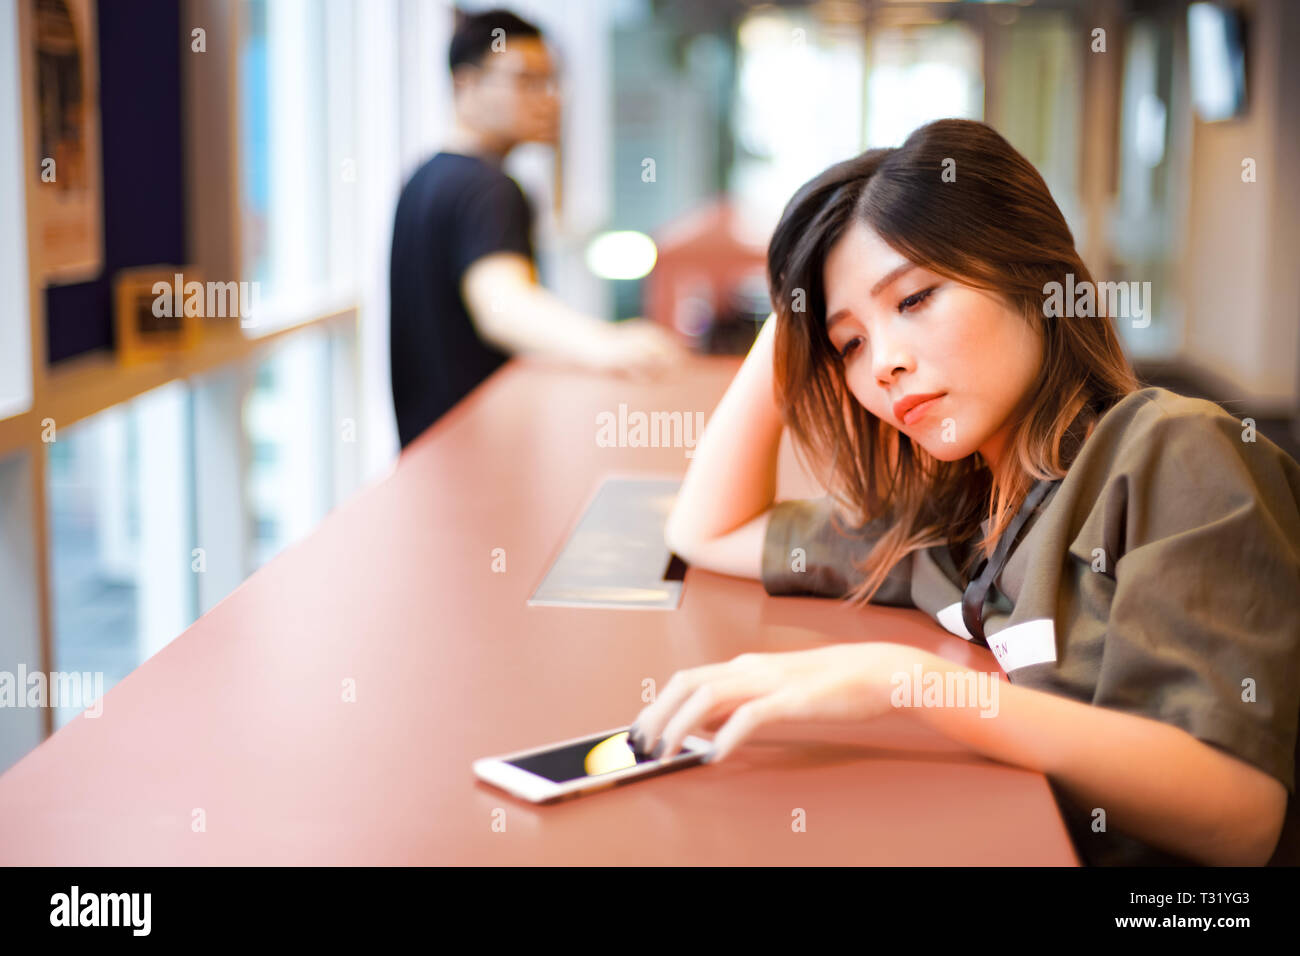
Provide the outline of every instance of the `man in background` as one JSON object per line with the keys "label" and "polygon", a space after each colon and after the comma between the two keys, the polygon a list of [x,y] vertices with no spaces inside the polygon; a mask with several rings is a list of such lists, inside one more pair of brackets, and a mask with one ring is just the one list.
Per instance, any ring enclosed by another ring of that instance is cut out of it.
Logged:
{"label": "man in background", "polygon": [[460,17],[450,45],[449,62],[453,78],[455,122],[443,148],[414,173],[401,192],[395,216],[390,275],[392,385],[399,437],[404,448],[514,353],[541,356],[600,371],[653,375],[684,354],[667,333],[645,321],[611,323],[572,309],[538,284],[531,237],[532,211],[518,185],[500,167],[508,153],[520,142],[555,143],[560,129],[555,70],[539,29],[503,9]]}

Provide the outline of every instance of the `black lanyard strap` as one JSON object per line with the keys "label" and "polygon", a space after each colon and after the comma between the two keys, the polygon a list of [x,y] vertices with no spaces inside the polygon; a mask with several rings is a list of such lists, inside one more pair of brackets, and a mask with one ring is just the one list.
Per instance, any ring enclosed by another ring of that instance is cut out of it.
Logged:
{"label": "black lanyard strap", "polygon": [[967,630],[979,643],[986,644],[983,626],[984,607],[993,582],[1001,571],[1023,526],[1049,492],[1062,479],[1044,480],[1039,481],[1027,494],[1017,514],[1001,537],[991,558],[984,561],[977,573],[965,589],[962,601],[962,617]]}

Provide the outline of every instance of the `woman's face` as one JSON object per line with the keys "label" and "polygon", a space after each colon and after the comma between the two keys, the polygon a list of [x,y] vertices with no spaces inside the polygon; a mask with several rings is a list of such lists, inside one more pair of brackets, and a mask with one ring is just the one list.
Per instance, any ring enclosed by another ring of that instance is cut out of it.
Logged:
{"label": "woman's face", "polygon": [[[1039,374],[1043,337],[998,295],[966,286],[912,264],[865,224],[856,221],[832,248],[823,267],[829,336],[835,350],[842,355],[847,385],[859,403],[872,414],[906,434],[937,459],[952,462],[978,451],[991,466],[999,459],[1021,403]],[[910,411],[895,406],[908,396],[933,396],[939,397]]]}

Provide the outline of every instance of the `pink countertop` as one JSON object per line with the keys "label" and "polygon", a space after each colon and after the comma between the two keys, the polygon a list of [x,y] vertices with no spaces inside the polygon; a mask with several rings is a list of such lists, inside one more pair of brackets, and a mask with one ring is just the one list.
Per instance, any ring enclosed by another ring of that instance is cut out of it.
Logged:
{"label": "pink countertop", "polygon": [[[604,448],[595,441],[599,411],[711,411],[739,364],[737,359],[697,357],[666,382],[632,383],[515,360],[500,370],[406,451],[394,471],[332,512],[310,537],[285,551],[107,694],[98,719],[76,718],[0,777],[0,864],[98,865],[189,864],[1078,864],[1044,776],[987,761],[898,714],[864,726],[801,725],[770,729],[721,764],[688,769],[564,803],[533,807],[481,783],[470,772],[473,759],[591,733],[631,721],[641,706],[642,680],[752,650],[792,649],[837,640],[890,639],[993,671],[993,655],[946,633],[918,611],[888,608],[848,609],[829,599],[768,597],[759,583],[689,569],[677,611],[529,607],[526,603],[601,478],[609,474],[684,475],[688,461],[682,448]],[[786,440],[779,497],[811,497],[820,491],[796,466]],[[491,570],[495,548],[505,548],[506,573]],[[806,812],[806,832],[791,832],[795,808]],[[355,702],[343,701],[346,680],[355,687]]]}

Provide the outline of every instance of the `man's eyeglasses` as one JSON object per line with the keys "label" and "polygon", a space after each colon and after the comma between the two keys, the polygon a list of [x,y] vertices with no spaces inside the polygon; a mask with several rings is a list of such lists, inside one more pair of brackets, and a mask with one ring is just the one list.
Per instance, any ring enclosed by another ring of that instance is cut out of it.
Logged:
{"label": "man's eyeglasses", "polygon": [[542,94],[549,96],[557,95],[559,91],[559,77],[554,73],[544,73],[499,69],[480,68],[481,74],[492,77],[512,80],[516,86],[531,93]]}

